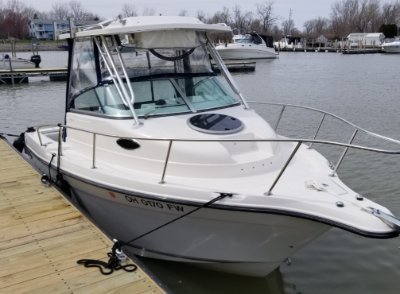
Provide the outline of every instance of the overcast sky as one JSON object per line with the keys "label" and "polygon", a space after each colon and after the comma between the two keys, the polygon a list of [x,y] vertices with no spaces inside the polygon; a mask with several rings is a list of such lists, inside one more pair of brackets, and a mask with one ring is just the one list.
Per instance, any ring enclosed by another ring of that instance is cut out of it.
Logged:
{"label": "overcast sky", "polygon": [[[263,0],[243,0],[239,1],[233,0],[80,0],[84,9],[106,19],[115,17],[122,11],[122,6],[126,3],[134,3],[135,7],[139,14],[142,14],[144,9],[155,9],[157,14],[170,15],[176,15],[183,9],[188,11],[189,15],[196,16],[196,11],[201,10],[211,16],[214,12],[219,11],[225,6],[231,9],[237,4],[243,12],[251,11],[256,12],[256,3],[263,3],[268,2]],[[297,28],[301,30],[305,21],[319,17],[320,16],[330,18],[331,4],[340,0],[275,0],[273,7],[275,15],[280,16],[279,26],[283,20],[288,19],[290,8],[292,11],[292,17]],[[66,3],[71,2],[68,0],[23,0],[22,2],[29,6],[33,7],[40,11],[45,12],[50,11],[55,3]]]}

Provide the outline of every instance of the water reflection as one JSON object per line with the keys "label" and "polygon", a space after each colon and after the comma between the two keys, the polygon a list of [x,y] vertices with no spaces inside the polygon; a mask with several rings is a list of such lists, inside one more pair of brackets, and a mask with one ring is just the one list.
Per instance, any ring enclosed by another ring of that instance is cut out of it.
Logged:
{"label": "water reflection", "polygon": [[275,270],[266,277],[262,278],[250,277],[234,275],[205,269],[187,264],[181,263],[144,258],[138,258],[139,262],[144,264],[153,275],[155,275],[164,286],[173,293],[181,294],[202,294],[207,293],[211,294],[216,293],[250,293],[254,294],[261,293],[281,294],[286,293],[284,287],[283,279],[279,268]]}

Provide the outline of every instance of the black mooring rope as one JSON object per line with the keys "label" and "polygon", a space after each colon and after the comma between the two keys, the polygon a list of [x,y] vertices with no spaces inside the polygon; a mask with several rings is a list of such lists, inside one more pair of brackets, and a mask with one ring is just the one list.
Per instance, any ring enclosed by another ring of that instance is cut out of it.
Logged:
{"label": "black mooring rope", "polygon": [[100,261],[102,260],[84,259],[78,260],[77,263],[89,268],[90,267],[97,267],[103,275],[109,275],[118,270],[122,269],[127,272],[134,272],[138,267],[134,264],[127,264],[121,265],[121,261],[125,260],[126,256],[122,253],[121,248],[121,244],[118,240],[112,247],[112,251],[107,254],[109,258],[108,262]]}

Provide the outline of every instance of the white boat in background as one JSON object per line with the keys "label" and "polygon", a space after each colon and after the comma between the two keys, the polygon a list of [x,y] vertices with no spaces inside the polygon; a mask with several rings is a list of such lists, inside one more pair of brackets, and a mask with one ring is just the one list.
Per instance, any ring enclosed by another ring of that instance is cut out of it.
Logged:
{"label": "white boat in background", "polygon": [[0,69],[8,70],[21,69],[28,69],[38,67],[41,60],[39,55],[33,55],[30,60],[22,58],[13,57],[8,54],[2,54],[0,57]]}
{"label": "white boat in background", "polygon": [[[226,26],[205,24],[192,17],[151,16],[120,19],[79,30],[67,40],[72,49],[69,61],[65,122],[56,126],[40,126],[28,129],[23,136],[26,153],[41,171],[69,193],[71,197],[109,236],[118,240],[124,249],[144,257],[191,263],[214,269],[246,275],[265,276],[298,250],[334,226],[369,238],[390,238],[398,236],[400,223],[388,209],[366,198],[349,188],[338,178],[337,171],[348,149],[399,155],[399,150],[387,150],[351,144],[359,133],[399,146],[399,141],[369,132],[331,114],[305,107],[299,109],[315,112],[323,117],[312,139],[287,138],[276,133],[276,129],[287,117],[284,111],[294,105],[279,105],[277,120],[273,127],[251,108],[236,85],[219,54],[208,38],[209,33],[223,33],[232,31]],[[332,119],[347,124],[355,131],[350,142],[325,141],[317,139],[318,132]],[[345,151],[333,168],[323,156],[313,148],[319,144],[334,148],[342,147]],[[130,35],[129,45],[135,48],[135,52],[119,50],[119,41],[126,34]],[[215,73],[209,56],[217,64],[222,75]],[[271,103],[270,108],[278,106]]]}
{"label": "white boat in background", "polygon": [[223,59],[231,60],[256,59],[273,59],[279,57],[274,48],[268,47],[264,39],[259,35],[255,33],[240,35],[234,35],[231,43],[221,44],[216,46],[215,48]]}
{"label": "white boat in background", "polygon": [[399,39],[392,42],[383,43],[382,46],[382,50],[386,53],[400,53],[400,41]]}

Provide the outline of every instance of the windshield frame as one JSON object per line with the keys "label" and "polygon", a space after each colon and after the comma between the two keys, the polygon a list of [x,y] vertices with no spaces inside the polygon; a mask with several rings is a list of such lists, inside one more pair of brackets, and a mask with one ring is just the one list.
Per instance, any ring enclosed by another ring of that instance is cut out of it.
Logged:
{"label": "windshield frame", "polygon": [[[92,39],[96,60],[96,69],[98,80],[97,85],[93,85],[77,92],[69,98],[69,102],[67,106],[67,111],[77,112],[99,116],[105,116],[111,118],[124,119],[133,117],[136,122],[139,123],[138,118],[143,118],[170,115],[177,115],[185,113],[193,113],[236,106],[242,104],[247,108],[246,104],[232,79],[229,80],[230,75],[222,61],[218,58],[214,58],[216,52],[211,52],[213,48],[207,37],[202,41],[200,46],[189,48],[182,50],[182,56],[176,55],[176,60],[182,59],[184,71],[186,71],[185,65],[183,59],[191,55],[196,48],[202,48],[210,67],[207,72],[192,72],[184,73],[180,72],[171,74],[151,74],[142,76],[128,77],[127,71],[120,50],[123,46],[119,46],[117,35],[94,37]],[[136,93],[132,88],[132,83],[143,81],[148,81],[153,82],[164,78],[172,80],[171,84],[177,92],[184,103],[179,104],[179,106],[186,105],[187,109],[183,111],[159,113],[157,109],[162,107],[156,107],[151,111],[137,115],[137,108],[135,108]],[[194,79],[200,77],[212,80],[219,92],[225,92],[227,97],[231,96],[231,100],[227,103],[210,105],[206,107],[194,107],[182,89],[174,82],[174,79],[185,79],[190,78]],[[105,86],[115,85],[118,97],[124,106],[130,110],[131,114],[119,114],[115,116],[105,113],[89,111],[85,109],[78,109],[74,106],[75,102],[80,96]],[[217,75],[212,65],[208,54],[210,54],[220,69],[228,85],[222,85],[221,81],[217,81]],[[102,76],[101,70],[109,72],[109,77]],[[133,48],[143,50],[151,52],[150,48],[146,49],[142,48]],[[118,61],[120,70],[115,65]],[[163,49],[180,49],[172,47]],[[111,50],[115,50],[113,54],[111,54]],[[106,65],[100,68],[102,63]],[[126,83],[127,79],[131,82]],[[200,64],[204,61],[200,60]]]}

